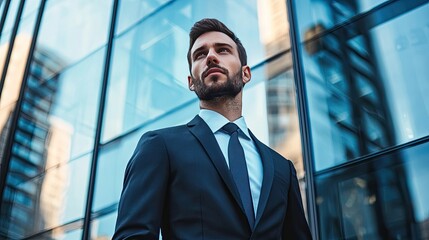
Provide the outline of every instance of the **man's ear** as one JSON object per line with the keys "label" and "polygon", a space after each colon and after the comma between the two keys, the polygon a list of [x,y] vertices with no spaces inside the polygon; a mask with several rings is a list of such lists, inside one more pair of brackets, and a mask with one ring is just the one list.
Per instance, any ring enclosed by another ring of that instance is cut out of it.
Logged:
{"label": "man's ear", "polygon": [[242,79],[244,84],[247,84],[251,79],[251,71],[249,66],[247,65],[243,66],[242,67]]}
{"label": "man's ear", "polygon": [[192,77],[190,76],[188,76],[188,88],[192,91],[196,90],[195,89]]}

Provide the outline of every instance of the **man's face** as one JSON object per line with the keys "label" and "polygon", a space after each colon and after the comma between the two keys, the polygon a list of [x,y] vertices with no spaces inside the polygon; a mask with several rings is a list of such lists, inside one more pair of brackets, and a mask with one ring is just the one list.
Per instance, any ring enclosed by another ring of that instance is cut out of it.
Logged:
{"label": "man's face", "polygon": [[190,90],[195,91],[200,100],[212,100],[218,97],[234,97],[241,91],[243,87],[250,79],[250,67],[241,65],[236,43],[229,37],[225,34],[220,32],[208,32],[198,37],[191,49],[191,76],[187,76]]}

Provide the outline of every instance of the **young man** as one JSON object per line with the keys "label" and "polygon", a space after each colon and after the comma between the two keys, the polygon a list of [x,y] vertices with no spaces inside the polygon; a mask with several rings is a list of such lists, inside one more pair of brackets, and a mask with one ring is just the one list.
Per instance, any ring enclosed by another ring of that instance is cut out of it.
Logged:
{"label": "young man", "polygon": [[242,115],[242,88],[251,80],[251,72],[247,62],[246,52],[239,39],[222,23],[215,19],[204,19],[194,24],[191,30],[188,57],[190,72],[188,79],[189,89],[197,94],[200,101],[200,113],[186,125],[149,132],[143,135],[126,169],[123,192],[120,200],[115,234],[113,239],[158,239],[161,228],[163,239],[217,239],[221,240],[234,239],[311,239],[311,235],[304,215],[296,173],[292,163],[259,141],[248,129]]}

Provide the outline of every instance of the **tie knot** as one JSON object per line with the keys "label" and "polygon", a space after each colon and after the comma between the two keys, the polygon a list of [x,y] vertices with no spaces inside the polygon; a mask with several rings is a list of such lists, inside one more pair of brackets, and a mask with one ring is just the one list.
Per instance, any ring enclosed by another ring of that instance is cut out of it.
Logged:
{"label": "tie knot", "polygon": [[238,130],[238,126],[236,124],[229,122],[231,123],[228,123],[222,127],[222,131],[223,130],[229,134],[230,135],[237,131]]}

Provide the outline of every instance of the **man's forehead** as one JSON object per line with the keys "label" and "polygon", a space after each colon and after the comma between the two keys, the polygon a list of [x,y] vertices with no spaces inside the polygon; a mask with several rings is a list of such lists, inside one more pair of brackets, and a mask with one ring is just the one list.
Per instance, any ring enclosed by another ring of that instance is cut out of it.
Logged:
{"label": "man's forehead", "polygon": [[236,43],[227,35],[221,32],[211,31],[213,32],[207,32],[199,36],[194,43],[192,47],[191,52],[196,49],[205,46],[209,46],[217,44],[226,44],[230,45],[235,48],[237,47]]}

